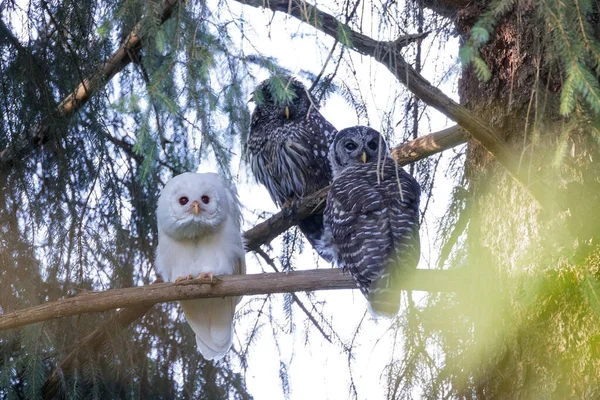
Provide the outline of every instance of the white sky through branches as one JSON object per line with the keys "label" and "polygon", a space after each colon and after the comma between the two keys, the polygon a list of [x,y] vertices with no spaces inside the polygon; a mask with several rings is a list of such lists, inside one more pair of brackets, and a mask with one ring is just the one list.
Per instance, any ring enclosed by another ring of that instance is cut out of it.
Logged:
{"label": "white sky through branches", "polygon": [[[384,319],[375,320],[367,314],[357,334],[357,328],[365,315],[366,301],[358,290],[317,292],[311,299],[304,293],[296,294],[309,309],[314,306],[330,321],[333,332],[327,331],[334,343],[327,342],[296,304],[292,306],[293,318],[288,321],[283,310],[283,295],[274,295],[270,310],[258,315],[265,296],[245,297],[238,308],[234,344],[236,351],[245,351],[246,336],[258,325],[258,335],[248,354],[248,368],[245,373],[248,390],[256,400],[280,399],[284,397],[279,373],[282,363],[289,370],[289,398],[296,400],[346,399],[352,397],[351,380],[355,384],[359,399],[385,399],[385,379],[382,373],[385,365],[402,354],[393,335],[392,321]],[[247,55],[258,53],[275,58],[294,73],[306,70],[318,75],[335,40],[290,17],[242,5],[233,1],[221,3],[211,0],[207,6],[212,10],[219,10],[221,19],[237,21],[229,26],[232,38]],[[368,125],[385,133],[382,129],[384,114],[393,108],[398,125],[390,145],[401,144],[404,126],[409,122],[402,120],[405,104],[397,104],[396,97],[404,88],[387,69],[370,58],[350,52],[351,64],[344,61],[335,82],[344,81],[359,88],[367,107],[367,118],[359,118],[354,110],[338,95],[334,95],[324,103],[320,112],[338,129],[359,124]],[[452,150],[441,161],[433,199],[421,229],[422,249],[420,268],[435,267],[438,253],[435,244],[436,221],[446,211],[453,183],[444,175]],[[236,148],[232,166],[242,204],[245,210],[245,230],[264,220],[257,215],[277,212],[265,188],[255,183],[245,164],[239,160],[240,149]],[[423,42],[424,76],[436,85],[443,73],[456,64],[457,41],[453,40],[446,44],[444,54],[439,54],[435,38],[429,38]],[[378,26],[366,13],[362,17],[364,33],[376,39],[393,40],[398,33],[415,33],[416,29],[406,27],[400,32]],[[303,253],[296,255],[293,263],[296,269],[331,268],[328,264],[320,260],[306,241]],[[429,109],[420,123],[420,135],[432,132],[454,124],[440,114]],[[273,271],[253,253],[247,253],[247,273],[269,272]],[[16,13],[12,23],[18,37],[27,43],[29,31],[25,15],[20,16]],[[455,76],[439,86],[445,93],[456,99],[456,81]],[[270,255],[281,269],[277,258],[283,249],[279,238],[273,241]],[[267,71],[255,68],[256,82],[248,82],[251,87],[270,76]],[[214,160],[206,160],[198,167],[199,172],[216,171]],[[334,70],[341,45],[337,44],[335,55],[326,68],[326,75]],[[336,15],[334,2],[319,4],[320,9]],[[353,360],[342,349],[342,343],[353,344]],[[417,304],[423,293],[413,293],[413,298]],[[266,316],[270,312],[275,319],[271,325]],[[118,76],[110,84],[118,85]],[[241,26],[238,17],[245,21]],[[305,77],[299,76],[306,83]]]}
{"label": "white sky through branches", "polygon": [[[359,399],[385,399],[385,381],[382,372],[388,362],[402,354],[393,337],[392,321],[384,319],[375,320],[367,313],[359,332],[354,334],[365,314],[366,301],[358,290],[317,292],[312,303],[327,303],[319,308],[330,321],[335,332],[331,335],[334,344],[328,343],[297,306],[293,305],[293,330],[289,332],[289,324],[283,312],[283,295],[276,295],[271,311],[276,318],[276,327],[270,327],[266,316],[259,317],[259,336],[254,345],[250,347],[246,380],[250,393],[258,400],[284,398],[279,376],[280,362],[286,365],[290,379],[290,399],[339,399],[352,398],[351,379],[356,387]],[[260,53],[277,59],[281,65],[293,71],[308,70],[316,74],[320,73],[334,40],[295,19],[279,13],[242,6],[235,2],[226,2],[231,19],[241,16],[244,20],[244,50],[247,54]],[[341,68],[337,79],[356,80],[367,103],[368,120],[358,118],[355,111],[338,95],[334,95],[322,105],[321,113],[338,129],[358,124],[369,125],[380,131],[383,114],[394,100],[398,90],[405,90],[388,70],[368,57],[352,52],[351,56],[356,78],[349,74],[348,68]],[[422,246],[421,268],[435,267],[438,251],[435,247],[436,220],[446,211],[452,184],[443,174],[450,155],[446,155],[440,164],[440,172],[436,181],[435,198],[429,208],[421,230]],[[243,163],[238,174],[238,189],[243,207],[255,213],[245,212],[246,230],[261,221],[255,217],[262,212],[277,212],[265,188],[256,184]],[[447,67],[454,64],[458,48],[456,40],[448,46],[441,60],[437,60],[435,41],[427,40],[423,44],[424,66],[423,76],[436,84]],[[296,269],[330,268],[305,241],[304,252],[295,258],[294,265]],[[420,135],[432,132],[454,124],[436,111],[428,110],[428,119],[422,118],[420,124]],[[237,320],[236,334],[243,342],[235,342],[236,349],[243,350],[245,337],[256,324],[256,312]],[[263,262],[262,267],[254,253],[248,253],[246,259],[248,273],[269,272],[271,268]],[[263,297],[246,298],[240,303],[239,314],[260,307]],[[335,333],[346,344],[351,343],[354,336],[353,359],[349,361],[340,344],[335,342]],[[456,99],[455,79],[451,79],[439,88]],[[271,255],[274,259],[281,254],[281,241],[276,238]],[[268,71],[256,69],[257,83],[269,76]],[[302,293],[297,293],[304,304],[310,306],[312,302]],[[393,133],[396,145],[401,143],[402,131]],[[414,292],[413,299],[418,303],[424,294]],[[331,60],[325,72],[330,73],[336,66]],[[198,171],[210,171],[212,166],[205,164]],[[402,117],[403,107],[396,105],[398,117]],[[364,33],[385,40],[394,39],[378,37],[376,32]],[[242,35],[238,32],[232,35],[234,40]],[[322,4],[318,4],[321,9],[331,12]],[[227,18],[228,13],[222,10],[222,17]],[[406,29],[406,33],[413,33],[417,30]],[[365,19],[363,26],[370,26]]]}

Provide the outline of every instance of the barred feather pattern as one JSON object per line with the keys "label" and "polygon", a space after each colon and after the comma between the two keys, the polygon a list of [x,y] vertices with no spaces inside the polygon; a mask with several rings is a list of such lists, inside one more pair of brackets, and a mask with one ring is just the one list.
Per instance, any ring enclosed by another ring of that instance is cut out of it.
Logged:
{"label": "barred feather pattern", "polygon": [[369,160],[365,163],[361,162],[350,163],[336,175],[328,195],[324,216],[325,232],[323,238],[324,246],[330,251],[335,263],[351,273],[361,291],[367,298],[370,310],[376,315],[393,316],[398,313],[400,302],[400,292],[397,285],[405,273],[415,268],[420,258],[419,213],[420,187],[416,180],[402,169],[393,159],[387,156],[387,146],[381,153],[381,160]]}
{"label": "barred feather pattern", "polygon": [[[248,144],[248,150],[251,168],[256,179],[266,187],[274,202],[280,207],[291,204],[328,185],[332,177],[331,170],[328,160],[328,148],[337,131],[320,113],[316,104],[311,98],[303,84],[296,79],[290,78],[290,87],[296,96],[292,101],[284,104],[276,104],[271,93],[268,80],[259,85],[256,90],[261,92],[262,104],[257,104],[253,113]],[[320,240],[323,230],[323,214],[316,214],[300,222],[299,227],[313,247]]]}

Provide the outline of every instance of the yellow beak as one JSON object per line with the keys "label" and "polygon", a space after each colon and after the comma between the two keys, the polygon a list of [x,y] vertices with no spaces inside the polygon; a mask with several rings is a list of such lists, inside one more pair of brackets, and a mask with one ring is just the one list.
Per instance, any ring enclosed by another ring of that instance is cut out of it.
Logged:
{"label": "yellow beak", "polygon": [[196,201],[195,200],[192,204],[193,211],[194,215],[198,215],[200,211],[200,204]]}
{"label": "yellow beak", "polygon": [[367,157],[366,152],[363,151],[361,155],[361,159],[362,163],[366,163],[367,159]]}
{"label": "yellow beak", "polygon": [[290,119],[290,111],[289,106],[285,106],[284,112],[286,117],[286,119]]}

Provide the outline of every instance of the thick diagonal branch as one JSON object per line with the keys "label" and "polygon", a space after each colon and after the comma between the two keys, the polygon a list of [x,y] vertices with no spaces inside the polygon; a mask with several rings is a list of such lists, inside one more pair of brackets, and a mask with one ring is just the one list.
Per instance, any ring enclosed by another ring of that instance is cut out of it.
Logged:
{"label": "thick diagonal branch", "polygon": [[[120,46],[109,58],[96,73],[80,82],[69,96],[65,98],[60,102],[52,119],[43,121],[31,132],[24,132],[22,136],[0,151],[0,169],[8,168],[17,160],[25,156],[30,152],[48,142],[52,136],[53,126],[58,122],[54,119],[66,120],[87,103],[91,96],[101,88],[119,72],[132,62],[132,55],[140,50],[143,38],[141,34],[143,22],[139,21]],[[168,20],[172,15],[179,0],[165,0],[163,8],[160,13],[159,17],[161,24]]]}
{"label": "thick diagonal branch", "polygon": [[[203,298],[281,293],[303,291],[345,289],[357,288],[353,278],[339,269],[321,269],[303,271],[219,276],[210,284],[206,279],[185,281],[177,283],[161,283],[145,286],[88,293],[63,300],[51,302],[0,316],[0,331],[57,318],[85,313],[100,312],[126,307],[148,306],[156,303]],[[464,284],[464,272],[457,270],[414,270],[403,279],[400,289],[426,291],[454,291]]]}
{"label": "thick diagonal branch", "polygon": [[333,16],[302,0],[234,0],[240,3],[259,8],[266,8],[288,14],[334,38],[343,35],[347,45],[354,50],[362,54],[370,56],[383,65],[417,97],[440,112],[456,122],[485,147],[512,176],[523,185],[543,207],[547,203],[541,181],[526,168],[521,168],[517,153],[509,147],[499,134],[490,127],[487,122],[465,107],[457,103],[431,84],[409,65],[400,53],[401,48],[408,42],[404,36],[392,41],[379,41],[355,31],[339,21]]}
{"label": "thick diagonal branch", "polygon": [[[245,237],[247,250],[251,251],[264,244],[269,242],[302,219],[307,217],[314,213],[322,210],[325,205],[328,188],[324,188],[310,196],[306,197],[298,206],[296,211],[291,218],[282,212],[278,213],[246,232]],[[444,130],[426,135],[398,146],[391,151],[392,155],[400,165],[405,165],[419,160],[440,152],[466,142],[468,136],[460,127],[454,126]]]}

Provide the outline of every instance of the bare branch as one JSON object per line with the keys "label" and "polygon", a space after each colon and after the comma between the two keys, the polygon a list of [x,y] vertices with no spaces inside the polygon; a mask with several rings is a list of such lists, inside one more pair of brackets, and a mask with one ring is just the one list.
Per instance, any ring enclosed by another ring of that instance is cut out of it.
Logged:
{"label": "bare branch", "polygon": [[333,16],[302,0],[271,0],[267,2],[260,0],[234,0],[244,4],[258,8],[266,8],[288,14],[336,39],[341,31],[349,37],[350,48],[362,54],[370,56],[383,65],[417,97],[440,112],[456,122],[487,149],[510,174],[527,189],[540,205],[547,205],[550,200],[544,195],[545,191],[541,180],[531,174],[526,167],[522,168],[516,153],[489,124],[467,108],[457,103],[431,84],[410,65],[403,57],[400,52],[400,48],[406,43],[404,36],[392,41],[378,41],[353,30],[340,22]]}
{"label": "bare branch", "polygon": [[[150,306],[155,303],[204,298],[282,293],[302,291],[345,289],[355,289],[356,285],[352,277],[338,269],[319,269],[303,271],[219,276],[211,283],[206,279],[197,279],[175,283],[161,283],[145,286],[111,290],[100,292],[86,292],[85,294],[62,300],[47,303],[18,311],[0,315],[0,331],[57,318],[85,313],[100,312],[126,307]],[[426,291],[457,291],[465,283],[465,273],[460,270],[414,270],[403,279],[400,289]]]}
{"label": "bare branch", "polygon": [[470,1],[468,0],[424,0],[423,5],[438,14],[446,17],[451,19],[455,17],[457,12],[461,9],[469,5]]}

